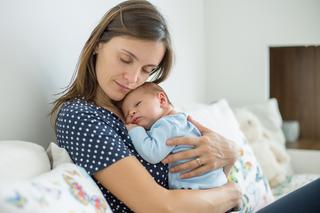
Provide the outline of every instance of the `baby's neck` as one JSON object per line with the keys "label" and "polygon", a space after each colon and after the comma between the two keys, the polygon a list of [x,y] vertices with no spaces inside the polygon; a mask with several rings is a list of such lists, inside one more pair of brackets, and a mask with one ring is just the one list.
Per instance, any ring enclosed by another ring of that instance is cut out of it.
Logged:
{"label": "baby's neck", "polygon": [[164,111],[163,116],[172,115],[176,114],[178,112],[175,111],[173,106],[169,105],[169,107]]}

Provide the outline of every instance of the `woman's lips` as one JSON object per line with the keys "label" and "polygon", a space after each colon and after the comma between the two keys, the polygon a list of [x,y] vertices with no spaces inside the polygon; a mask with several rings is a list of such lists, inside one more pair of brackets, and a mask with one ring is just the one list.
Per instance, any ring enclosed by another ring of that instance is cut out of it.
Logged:
{"label": "woman's lips", "polygon": [[122,91],[127,92],[131,90],[130,88],[116,81],[114,81],[120,88]]}

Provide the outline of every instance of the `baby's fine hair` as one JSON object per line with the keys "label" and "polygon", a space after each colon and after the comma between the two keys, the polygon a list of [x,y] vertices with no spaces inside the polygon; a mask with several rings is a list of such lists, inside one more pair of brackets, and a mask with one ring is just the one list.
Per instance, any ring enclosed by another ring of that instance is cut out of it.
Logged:
{"label": "baby's fine hair", "polygon": [[155,95],[160,92],[162,92],[165,96],[168,102],[171,106],[173,106],[168,96],[162,87],[155,83],[151,82],[145,82],[145,83],[135,89],[143,88],[141,89],[143,89],[147,92],[151,93]]}

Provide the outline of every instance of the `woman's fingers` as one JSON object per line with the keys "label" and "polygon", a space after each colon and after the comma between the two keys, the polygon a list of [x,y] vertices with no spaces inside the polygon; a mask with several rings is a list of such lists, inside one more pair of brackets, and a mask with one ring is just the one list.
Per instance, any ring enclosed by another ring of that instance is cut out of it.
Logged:
{"label": "woman's fingers", "polygon": [[167,145],[171,146],[182,145],[192,145],[196,146],[198,143],[198,138],[196,137],[178,137],[171,139],[166,142],[167,144]]}
{"label": "woman's fingers", "polygon": [[[199,154],[197,149],[192,149],[190,150],[179,152],[172,154],[168,155],[162,162],[167,164],[170,163],[181,160],[191,159],[197,157]],[[178,169],[177,172],[182,170]]]}
{"label": "woman's fingers", "polygon": [[[170,172],[174,173],[179,172],[183,173],[179,176],[183,179],[198,176],[210,170],[211,166],[208,165],[210,164],[206,164],[207,160],[208,159],[198,157],[191,160],[189,161],[175,166],[170,169]],[[183,172],[185,171],[189,171],[184,173]]]}
{"label": "woman's fingers", "polygon": [[242,209],[242,192],[240,186],[237,185],[237,184],[230,182],[225,185],[228,189],[227,189],[229,193],[229,197],[230,199],[233,203],[234,211],[238,211]]}
{"label": "woman's fingers", "polygon": [[211,130],[206,127],[195,120],[189,115],[187,119],[194,125],[196,126],[202,135],[207,132],[211,132]]}
{"label": "woman's fingers", "polygon": [[178,172],[182,172],[191,170],[195,169],[204,165],[204,160],[199,158],[199,157],[195,158],[194,159],[184,163],[179,164],[171,168],[170,167],[170,172],[174,173]]}
{"label": "woman's fingers", "polygon": [[180,176],[182,179],[195,177],[198,176],[199,176],[205,173],[210,169],[206,167],[208,166],[203,165],[199,167],[188,172],[184,173],[181,175]]}
{"label": "woman's fingers", "polygon": [[[185,163],[179,164],[169,170],[172,172],[179,172],[184,173],[181,178],[188,178],[201,175],[205,173],[213,170],[218,168],[229,167],[233,165],[239,154],[240,150],[235,143],[225,138],[221,135],[207,128],[194,120],[189,116],[188,118],[201,132],[202,136],[198,137],[182,137],[171,139],[166,143],[173,146],[178,145],[190,145],[195,147],[190,150],[183,151],[169,155],[161,162],[166,163],[171,163],[182,160],[188,160]],[[200,164],[194,159],[200,159]]]}

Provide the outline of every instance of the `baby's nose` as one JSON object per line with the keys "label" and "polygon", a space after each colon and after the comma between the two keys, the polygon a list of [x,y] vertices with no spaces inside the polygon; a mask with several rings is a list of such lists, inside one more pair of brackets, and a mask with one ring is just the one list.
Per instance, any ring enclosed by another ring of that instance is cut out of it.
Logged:
{"label": "baby's nose", "polygon": [[129,113],[130,116],[132,116],[136,114],[136,111],[135,110],[131,110]]}

